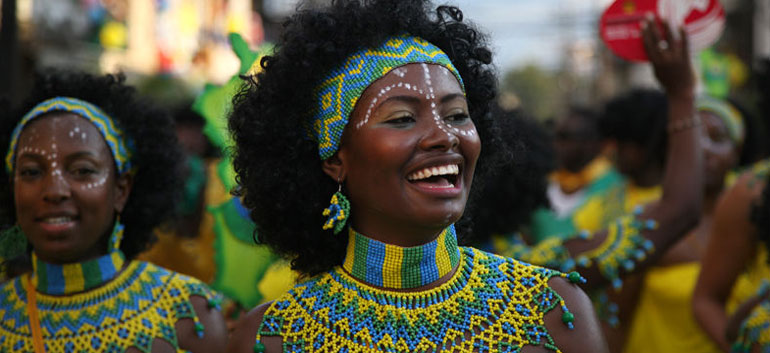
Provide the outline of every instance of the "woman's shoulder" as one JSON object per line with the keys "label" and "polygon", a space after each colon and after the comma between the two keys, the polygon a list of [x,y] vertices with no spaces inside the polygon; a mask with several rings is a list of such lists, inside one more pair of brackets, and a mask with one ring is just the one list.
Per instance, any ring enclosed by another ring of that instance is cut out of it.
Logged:
{"label": "woman's shoulder", "polygon": [[179,347],[188,350],[194,347],[199,350],[212,352],[219,351],[225,343],[227,334],[223,316],[220,312],[222,296],[214,291],[205,283],[195,278],[143,261],[133,261],[139,270],[138,277],[147,287],[163,288],[156,300],[159,315],[171,314],[176,321],[175,326],[177,333]]}
{"label": "woman's shoulder", "polygon": [[[494,264],[505,274],[513,290],[511,297],[520,304],[514,305],[511,312],[516,318],[536,316],[541,318],[542,327],[530,324],[526,335],[542,335],[544,346],[556,347],[563,352],[575,352],[582,351],[605,352],[607,348],[590,300],[586,294],[578,285],[586,281],[578,272],[565,273],[514,259],[488,253],[467,247],[468,251],[476,252],[480,263]],[[537,343],[541,342],[538,336]]]}
{"label": "woman's shoulder", "polygon": [[220,296],[205,283],[198,279],[154,264],[149,262],[134,260],[140,273],[136,274],[144,280],[156,284],[162,285],[176,293],[173,289],[182,290],[188,295],[197,295],[208,299]]}

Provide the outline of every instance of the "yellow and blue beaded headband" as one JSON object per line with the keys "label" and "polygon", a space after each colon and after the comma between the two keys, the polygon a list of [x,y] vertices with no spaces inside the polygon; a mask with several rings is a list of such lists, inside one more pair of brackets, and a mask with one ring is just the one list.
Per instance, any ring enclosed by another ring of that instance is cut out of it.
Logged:
{"label": "yellow and blue beaded headband", "polygon": [[741,114],[728,102],[708,96],[699,96],[696,101],[696,109],[699,111],[706,111],[712,113],[723,121],[728,131],[730,139],[737,145],[741,145],[744,138],[744,130],[745,130]]}
{"label": "yellow and blue beaded headband", "polygon": [[375,81],[397,67],[412,63],[438,64],[444,66],[454,74],[464,92],[464,85],[461,77],[449,58],[440,48],[418,37],[402,35],[390,38],[378,47],[363,49],[349,56],[342,65],[331,71],[327,77],[319,84],[314,93],[316,104],[311,116],[309,135],[318,142],[320,159],[324,160],[332,156],[338,149],[342,134],[357,101],[365,89]]}
{"label": "yellow and blue beaded headband", "polygon": [[116,125],[110,117],[99,108],[88,102],[79,99],[67,97],[55,97],[39,103],[22,118],[13,131],[9,148],[5,159],[6,169],[10,175],[13,172],[18,141],[23,129],[34,119],[50,112],[58,111],[74,113],[88,120],[97,128],[108,145],[117,167],[118,175],[131,171],[131,153],[129,144],[122,131]]}

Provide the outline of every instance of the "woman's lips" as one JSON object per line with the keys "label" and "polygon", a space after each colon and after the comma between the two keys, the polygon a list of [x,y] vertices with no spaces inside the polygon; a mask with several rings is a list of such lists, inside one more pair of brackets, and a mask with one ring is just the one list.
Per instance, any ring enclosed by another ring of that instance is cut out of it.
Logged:
{"label": "woman's lips", "polygon": [[57,233],[69,230],[74,228],[76,220],[75,217],[67,216],[53,216],[49,217],[44,217],[38,221],[39,226],[45,231],[51,233]]}

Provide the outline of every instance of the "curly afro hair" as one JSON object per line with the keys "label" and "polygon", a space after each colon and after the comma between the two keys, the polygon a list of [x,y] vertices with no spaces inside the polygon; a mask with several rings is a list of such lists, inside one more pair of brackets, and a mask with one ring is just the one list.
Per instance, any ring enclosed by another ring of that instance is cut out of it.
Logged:
{"label": "curly afro hair", "polygon": [[550,135],[540,124],[519,111],[507,112],[495,108],[494,114],[499,114],[497,121],[504,142],[506,146],[504,159],[507,163],[495,169],[494,173],[489,173],[478,190],[478,201],[467,213],[473,221],[473,234],[471,241],[477,244],[484,244],[494,235],[504,235],[519,231],[521,227],[529,223],[533,211],[540,207],[548,207],[549,203],[546,191],[548,182],[547,175],[556,168],[555,153]]}
{"label": "curly afro hair", "polygon": [[266,244],[278,253],[292,260],[292,268],[306,275],[315,275],[342,263],[347,242],[347,236],[334,236],[332,232],[322,230],[323,219],[321,211],[328,206],[329,198],[337,189],[336,183],[323,172],[317,144],[307,138],[303,127],[313,106],[312,93],[319,82],[348,56],[361,48],[377,46],[390,37],[405,34],[420,37],[442,49],[450,58],[464,80],[470,113],[484,144],[476,172],[477,178],[494,159],[494,124],[488,112],[490,103],[496,94],[496,80],[491,64],[491,55],[484,36],[463,20],[462,12],[454,7],[442,6],[434,9],[427,0],[388,0],[362,1],[342,0],[333,2],[325,9],[301,9],[284,24],[284,33],[273,54],[260,61],[263,71],[250,79],[235,98],[229,126],[237,146],[234,152],[234,165],[245,204],[258,227],[257,241]]}
{"label": "curly afro hair", "polygon": [[[133,180],[133,186],[126,205],[121,215],[121,222],[125,224],[124,238],[121,244],[121,249],[129,260],[146,249],[153,239],[153,229],[172,217],[181,193],[180,163],[184,160],[173,128],[173,122],[166,112],[155,107],[139,97],[133,88],[126,85],[124,75],[94,76],[86,73],[57,71],[50,71],[37,75],[33,89],[26,101],[13,113],[3,115],[0,121],[0,142],[4,156],[7,152],[11,132],[25,113],[44,100],[59,96],[73,97],[89,102],[99,107],[112,118],[134,144],[132,160],[136,170]],[[0,225],[9,225],[15,223],[15,215],[12,184],[0,182],[0,218]],[[0,168],[0,180],[11,180],[5,168]]]}
{"label": "curly afro hair", "polygon": [[649,162],[657,163],[661,167],[665,165],[667,138],[666,128],[668,112],[668,102],[664,93],[656,90],[644,89],[635,89],[627,93],[613,99],[606,104],[603,114],[599,117],[599,129],[603,136],[621,142],[630,142],[642,147],[648,152]]}

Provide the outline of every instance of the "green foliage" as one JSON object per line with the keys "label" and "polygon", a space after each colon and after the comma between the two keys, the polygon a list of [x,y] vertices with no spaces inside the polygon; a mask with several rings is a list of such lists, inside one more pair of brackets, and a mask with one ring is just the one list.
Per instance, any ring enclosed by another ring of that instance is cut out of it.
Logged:
{"label": "green foliage", "polygon": [[527,64],[527,65],[507,72],[504,76],[501,87],[502,92],[511,93],[515,95],[519,100],[520,106],[535,117],[540,120],[551,118],[555,115],[560,106],[561,96],[559,85],[559,79],[556,73],[550,72],[534,64]]}

